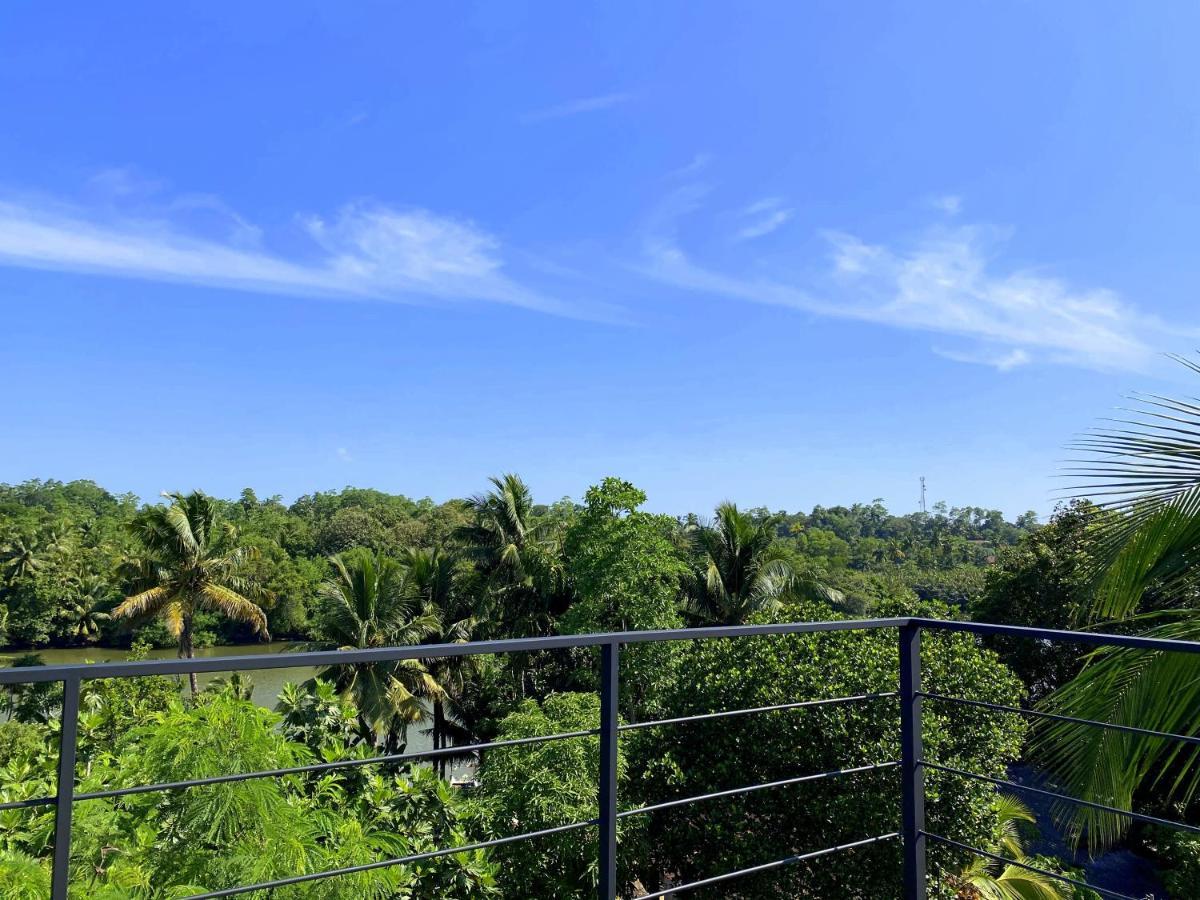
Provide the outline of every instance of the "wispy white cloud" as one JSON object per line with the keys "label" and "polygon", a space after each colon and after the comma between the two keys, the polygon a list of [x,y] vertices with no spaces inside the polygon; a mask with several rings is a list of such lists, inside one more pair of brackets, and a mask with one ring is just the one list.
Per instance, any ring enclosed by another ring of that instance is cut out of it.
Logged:
{"label": "wispy white cloud", "polygon": [[691,178],[697,176],[711,165],[714,159],[713,154],[706,152],[702,152],[694,155],[691,161],[684,165],[669,172],[667,177],[678,179]]}
{"label": "wispy white cloud", "polygon": [[354,458],[346,447],[336,447],[336,455],[339,460],[345,463],[350,463],[354,461]]}
{"label": "wispy white cloud", "polygon": [[170,201],[168,209],[172,212],[206,215],[210,216],[218,221],[227,233],[231,244],[241,248],[256,248],[260,246],[263,238],[263,230],[246,219],[216,195],[205,193],[187,193],[179,196]]}
{"label": "wispy white cloud", "polygon": [[634,94],[619,92],[576,99],[546,108],[527,113],[520,118],[523,123],[532,123],[572,116],[580,114],[606,110],[632,101]]}
{"label": "wispy white cloud", "polygon": [[87,186],[90,193],[105,201],[122,201],[137,197],[145,197],[160,193],[167,187],[167,183],[162,179],[147,175],[130,166],[120,166],[102,169],[94,174],[88,179]]}
{"label": "wispy white cloud", "polygon": [[[1148,367],[1159,351],[1174,346],[1182,336],[1200,337],[1198,330],[1169,327],[1104,288],[1081,288],[1061,278],[1003,265],[1000,257],[1010,234],[1006,229],[975,225],[931,228],[911,242],[901,245],[870,243],[848,233],[827,232],[828,258],[817,274],[762,276],[742,274],[745,269],[702,263],[681,244],[678,224],[701,211],[705,191],[694,186],[676,190],[652,219],[644,235],[645,271],[660,281],[679,287],[751,302],[780,305],[828,317],[858,320],[902,329],[959,336],[973,341],[982,349],[941,354],[1008,369],[1038,361],[1105,369],[1141,370]],[[744,265],[756,271],[795,272],[794,260],[759,256]]]}
{"label": "wispy white cloud", "polygon": [[752,240],[774,232],[792,218],[794,210],[784,206],[784,201],[777,197],[767,197],[750,204],[741,211],[739,217],[743,223],[734,236],[734,240],[739,242]]}
{"label": "wispy white cloud", "polygon": [[977,350],[956,350],[934,347],[934,353],[947,359],[958,362],[992,367],[1001,372],[1007,372],[1026,365],[1032,362],[1032,357],[1027,351],[1021,348],[1015,348],[1008,350],[989,350],[985,348]]}
{"label": "wispy white cloud", "polygon": [[961,212],[962,206],[962,197],[952,194],[946,194],[930,198],[929,203],[930,207],[948,216],[952,217],[957,215]]}
{"label": "wispy white cloud", "polygon": [[[507,275],[499,239],[470,222],[420,209],[397,209],[375,204],[349,204],[332,217],[298,217],[310,242],[296,253],[284,254],[261,249],[263,232],[209,195],[186,195],[164,204],[156,216],[126,217],[114,215],[110,208],[86,210],[55,203],[0,201],[0,266],[80,271],[114,276],[231,288],[268,293],[415,302],[428,299],[488,301],[563,315],[588,314],[528,287]],[[197,211],[215,215],[222,223],[218,237],[207,236],[194,219]]]}

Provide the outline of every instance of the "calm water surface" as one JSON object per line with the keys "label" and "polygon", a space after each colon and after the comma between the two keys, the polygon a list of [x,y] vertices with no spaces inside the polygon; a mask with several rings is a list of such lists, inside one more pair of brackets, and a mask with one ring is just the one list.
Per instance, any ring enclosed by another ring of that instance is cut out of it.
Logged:
{"label": "calm water surface", "polygon": [[[242,673],[253,682],[252,701],[261,706],[273,709],[283,685],[288,682],[300,683],[314,676],[318,670],[311,667],[290,667],[286,668],[258,670]],[[64,649],[43,649],[36,652],[47,665],[124,661],[129,651],[117,648],[87,647]],[[275,654],[286,656],[288,650],[295,644],[279,641],[267,643],[197,648],[194,655],[198,658]],[[430,749],[432,745],[431,736],[422,733],[423,728],[419,726],[409,729],[407,749],[412,752]],[[177,650],[167,648],[148,651],[148,659],[177,659]],[[13,659],[30,651],[0,651],[0,667],[8,667]],[[201,687],[224,673],[200,673],[197,678]],[[186,677],[180,677],[181,686],[186,683]]]}

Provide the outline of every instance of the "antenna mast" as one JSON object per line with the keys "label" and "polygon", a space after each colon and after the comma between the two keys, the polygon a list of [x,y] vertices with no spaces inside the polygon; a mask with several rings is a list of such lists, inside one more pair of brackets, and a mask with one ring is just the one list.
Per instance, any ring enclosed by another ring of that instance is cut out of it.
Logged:
{"label": "antenna mast", "polygon": [[920,478],[920,507],[922,514],[926,513],[926,478],[922,475]]}

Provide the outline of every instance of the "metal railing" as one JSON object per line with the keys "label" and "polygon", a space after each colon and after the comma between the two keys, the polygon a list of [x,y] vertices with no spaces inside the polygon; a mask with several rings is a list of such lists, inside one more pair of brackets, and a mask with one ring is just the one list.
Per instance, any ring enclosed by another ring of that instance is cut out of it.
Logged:
{"label": "metal railing", "polygon": [[[51,900],[67,900],[70,873],[72,814],[77,802],[386,763],[398,763],[583,737],[600,738],[599,812],[595,818],[470,844],[193,895],[186,900],[211,900],[394,866],[596,827],[599,870],[597,896],[602,900],[617,898],[617,823],[624,818],[702,802],[883,769],[901,769],[901,819],[897,830],[779,859],[642,895],[635,900],[651,900],[898,838],[903,848],[902,898],[910,900],[927,897],[926,846],[929,840],[1122,900],[1135,898],[1020,862],[926,830],[924,808],[926,769],[976,780],[1198,834],[1200,828],[940,764],[924,758],[922,743],[923,702],[927,700],[1004,713],[1040,717],[1200,744],[1200,735],[1179,735],[926,692],[921,683],[921,640],[926,630],[1161,651],[1200,653],[1200,642],[1192,642],[906,617],[895,618],[628,632],[372,649],[0,669],[0,685],[59,682],[64,687],[56,795],[1,803],[0,810],[53,806],[55,814]],[[522,738],[245,773],[86,792],[75,792],[80,690],[85,680],[360,664],[484,654],[503,654],[592,646],[600,649],[600,722],[597,728]],[[873,701],[886,698],[899,699],[901,759],[804,775],[618,811],[617,754],[620,732],[763,713]],[[625,724],[618,721],[621,647],[635,644],[893,628],[899,635],[898,690],[813,700]]]}

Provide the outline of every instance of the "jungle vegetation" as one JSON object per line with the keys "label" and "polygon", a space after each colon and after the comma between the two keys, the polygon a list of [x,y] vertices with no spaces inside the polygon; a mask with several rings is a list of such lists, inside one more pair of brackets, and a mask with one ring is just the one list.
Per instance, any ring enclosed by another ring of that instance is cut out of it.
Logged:
{"label": "jungle vegetation", "polygon": [[[85,481],[0,485],[0,635],[14,664],[35,665],[44,647],[173,647],[184,656],[200,646],[280,639],[311,648],[370,647],[570,633],[913,613],[1065,628],[1092,621],[1119,543],[1106,528],[1132,514],[1082,500],[1061,506],[1049,523],[968,507],[894,516],[879,501],[793,513],[721,504],[709,515],[648,513],[644,492],[617,477],[603,479],[576,501],[539,502],[521,477],[505,473],[471,496],[439,503],[355,488],[309,494],[290,503],[246,490],[234,501],[192,492],[144,502]],[[169,898],[552,827],[595,815],[598,743],[587,737],[542,746],[501,749],[465,761],[478,780],[470,789],[449,785],[450,763],[367,766],[293,777],[87,802],[76,819],[72,889],[86,897]],[[89,684],[82,711],[78,783],[91,790],[402,752],[415,728],[428,731],[436,748],[592,728],[598,719],[595,655],[583,650],[505,656],[433,658],[408,663],[334,667],[285,688],[274,711],[251,704],[246,679],[236,675],[202,689],[163,678]],[[630,895],[890,828],[898,813],[893,773],[882,771],[702,804],[685,817],[657,814],[622,820],[621,877]],[[898,719],[886,700],[631,732],[621,739],[621,803],[629,807],[896,757]],[[642,645],[623,653],[620,713],[626,722],[895,688],[896,642],[879,633],[840,633],[672,646]],[[281,889],[273,897],[586,897],[595,889],[594,833],[585,830]],[[1089,672],[1110,663],[1072,650],[940,634],[925,641],[926,678],[934,691],[1010,705],[1074,703]],[[1031,731],[1018,716],[983,712],[969,720],[930,702],[925,727],[929,751],[954,766],[1000,777],[1017,761],[1044,765],[1055,778],[1097,796],[1104,787],[1054,756],[1054,734]],[[0,731],[0,803],[53,793],[58,699],[52,687],[9,690]],[[899,848],[881,843],[842,861],[812,863],[725,885],[723,897],[892,897]],[[1019,848],[1029,823],[1019,804],[985,784],[931,775],[928,815],[936,828],[982,847]],[[0,811],[0,897],[41,896],[48,877],[54,818],[46,809]],[[931,892],[942,898],[1088,896],[935,848]],[[1190,879],[1200,855],[1173,836],[1067,821],[1080,846],[1123,841],[1154,855],[1169,882]],[[1142,776],[1128,788],[1138,808],[1200,822],[1186,782]],[[1146,576],[1140,603],[1121,608],[1124,629],[1142,626],[1132,613],[1169,609],[1166,569]],[[1188,758],[1155,758],[1161,770],[1187,775]],[[1038,856],[1038,865],[1067,872],[1072,862]]]}

